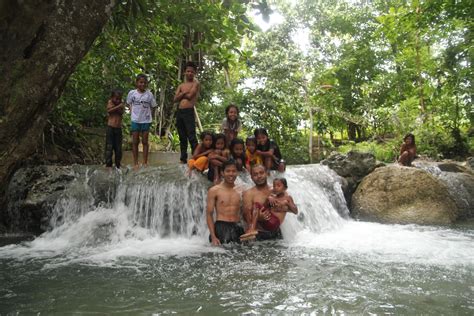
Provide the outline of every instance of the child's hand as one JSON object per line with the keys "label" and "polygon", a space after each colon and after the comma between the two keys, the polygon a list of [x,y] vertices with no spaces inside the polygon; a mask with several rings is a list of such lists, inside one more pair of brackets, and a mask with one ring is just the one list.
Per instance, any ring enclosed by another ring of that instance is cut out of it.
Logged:
{"label": "child's hand", "polygon": [[275,206],[277,201],[276,200],[274,197],[270,196],[268,197],[268,201],[271,207],[274,207]]}

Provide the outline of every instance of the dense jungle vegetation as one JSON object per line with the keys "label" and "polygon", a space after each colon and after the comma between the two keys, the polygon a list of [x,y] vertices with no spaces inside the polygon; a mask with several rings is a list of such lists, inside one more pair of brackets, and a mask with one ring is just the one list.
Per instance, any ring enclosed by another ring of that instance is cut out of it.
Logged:
{"label": "dense jungle vegetation", "polygon": [[[290,163],[305,163],[310,161],[308,146],[311,120],[315,123],[312,134],[317,159],[322,157],[317,149],[331,150],[337,145],[341,151],[356,148],[373,152],[379,160],[394,161],[404,134],[415,133],[419,154],[434,158],[462,158],[472,154],[474,146],[472,88],[474,48],[472,44],[474,30],[472,2],[467,0],[373,0],[231,1],[210,1],[132,0],[119,3],[107,26],[69,80],[63,94],[50,117],[44,137],[71,144],[84,127],[103,127],[105,123],[105,104],[111,89],[120,88],[126,93],[133,88],[134,77],[139,73],[146,73],[150,79],[149,87],[156,96],[159,107],[153,127],[153,141],[172,151],[177,143],[174,121],[173,95],[182,78],[183,66],[188,59],[199,64],[198,78],[203,85],[197,110],[204,129],[218,130],[226,106],[233,102],[240,107],[245,137],[256,127],[266,127],[271,135],[280,145],[284,155]],[[269,29],[263,30],[254,22],[258,19],[269,22]]]}

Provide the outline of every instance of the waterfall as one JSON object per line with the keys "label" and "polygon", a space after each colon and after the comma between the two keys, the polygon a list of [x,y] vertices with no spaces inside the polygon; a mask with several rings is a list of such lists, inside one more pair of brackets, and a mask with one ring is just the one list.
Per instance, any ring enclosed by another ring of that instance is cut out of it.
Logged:
{"label": "waterfall", "polygon": [[[186,176],[184,166],[152,167],[135,172],[122,173],[118,172],[109,173],[99,169],[79,175],[52,209],[50,231],[44,234],[48,238],[63,238],[76,245],[89,245],[118,242],[131,238],[143,239],[152,237],[167,238],[189,238],[196,236],[205,240],[208,235],[205,213],[207,190],[210,184],[204,176],[195,173],[190,177]],[[339,177],[327,167],[318,165],[290,166],[284,175],[287,179],[289,187],[288,191],[293,197],[299,209],[298,217],[289,213],[282,226],[282,231],[285,238],[290,238],[303,228],[315,232],[332,230],[342,225],[349,213],[344,199]],[[248,174],[241,174],[236,181],[236,189],[240,191],[250,188],[253,184]],[[269,176],[270,185],[274,175]]]}

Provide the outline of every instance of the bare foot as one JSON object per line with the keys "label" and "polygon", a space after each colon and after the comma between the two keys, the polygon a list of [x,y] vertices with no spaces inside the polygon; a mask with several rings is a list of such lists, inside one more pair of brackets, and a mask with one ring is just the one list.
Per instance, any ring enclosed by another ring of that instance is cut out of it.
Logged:
{"label": "bare foot", "polygon": [[258,232],[257,230],[250,230],[240,236],[241,239],[247,238],[248,237],[255,236],[259,233]]}
{"label": "bare foot", "polygon": [[136,171],[138,171],[139,167],[139,165],[137,164],[133,166],[133,170]]}

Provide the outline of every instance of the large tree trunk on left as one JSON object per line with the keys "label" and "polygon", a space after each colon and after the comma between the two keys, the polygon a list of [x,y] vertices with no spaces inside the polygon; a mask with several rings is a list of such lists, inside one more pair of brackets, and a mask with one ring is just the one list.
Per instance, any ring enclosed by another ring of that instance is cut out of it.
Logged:
{"label": "large tree trunk on left", "polygon": [[34,1],[4,0],[0,4],[0,72],[2,76],[0,83],[0,202],[1,204],[10,175],[21,162],[35,151],[49,113],[59,97],[67,80],[76,66],[87,52],[109,18],[115,2],[114,0],[56,0]]}

